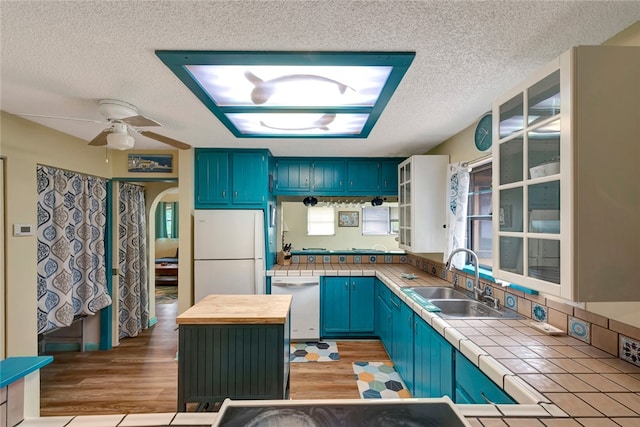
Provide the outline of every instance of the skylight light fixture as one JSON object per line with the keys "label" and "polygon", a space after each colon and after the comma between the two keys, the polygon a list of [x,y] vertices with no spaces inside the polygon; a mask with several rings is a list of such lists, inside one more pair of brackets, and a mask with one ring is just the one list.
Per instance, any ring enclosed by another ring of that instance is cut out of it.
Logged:
{"label": "skylight light fixture", "polygon": [[372,129],[415,56],[414,52],[276,52],[156,51],[157,55],[236,137],[295,138],[366,138]]}

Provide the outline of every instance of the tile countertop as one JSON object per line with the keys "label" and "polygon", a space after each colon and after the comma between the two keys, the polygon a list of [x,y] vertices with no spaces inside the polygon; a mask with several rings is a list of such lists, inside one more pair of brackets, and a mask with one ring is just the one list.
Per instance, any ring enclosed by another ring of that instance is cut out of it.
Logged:
{"label": "tile countertop", "polygon": [[[267,276],[376,276],[447,340],[517,401],[520,405],[458,405],[473,426],[528,427],[560,426],[565,427],[640,427],[640,368],[570,336],[549,336],[531,327],[531,319],[513,320],[443,319],[434,313],[428,312],[399,289],[410,286],[452,286],[450,283],[407,264],[299,264],[287,266],[276,266],[267,272]],[[415,274],[415,279],[402,278],[402,274]]]}
{"label": "tile countertop", "polygon": [[[407,264],[299,264],[287,266],[277,266],[266,273],[271,276],[329,275],[334,276],[376,276],[493,380],[504,388],[519,404],[515,405],[457,405],[473,427],[640,427],[640,368],[568,336],[547,336],[529,326],[531,320],[445,320],[422,309],[401,291],[400,287],[415,286],[452,286],[449,283]],[[198,425],[211,425],[218,415],[214,413],[168,413],[159,414],[99,415],[27,418],[19,427],[79,427],[83,426],[124,427],[163,425],[179,426]],[[417,278],[407,279],[400,276],[404,273],[413,273]]]}

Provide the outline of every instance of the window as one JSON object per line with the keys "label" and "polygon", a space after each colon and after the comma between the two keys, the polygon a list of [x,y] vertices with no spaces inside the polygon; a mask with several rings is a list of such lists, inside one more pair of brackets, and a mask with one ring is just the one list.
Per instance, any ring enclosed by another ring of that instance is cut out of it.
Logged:
{"label": "window", "polygon": [[332,207],[307,207],[307,235],[311,236],[314,235],[335,235],[335,209]]}
{"label": "window", "polygon": [[[471,170],[470,175],[467,214],[468,221],[467,226],[466,246],[477,254],[480,266],[490,270],[492,265],[492,165],[490,162],[475,167]],[[466,263],[472,263],[469,257]]]}
{"label": "window", "polygon": [[178,238],[178,202],[159,202],[156,211],[156,238]]}
{"label": "window", "polygon": [[398,224],[399,218],[397,206],[380,206],[376,207],[362,207],[362,235],[383,235],[398,234]]}

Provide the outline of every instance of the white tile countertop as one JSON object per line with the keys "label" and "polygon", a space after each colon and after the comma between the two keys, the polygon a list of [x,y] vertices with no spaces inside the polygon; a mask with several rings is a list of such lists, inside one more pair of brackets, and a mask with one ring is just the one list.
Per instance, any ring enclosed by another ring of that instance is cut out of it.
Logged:
{"label": "white tile countertop", "polygon": [[[296,264],[288,266],[276,266],[266,275],[279,276],[312,275],[317,276],[376,276],[449,342],[520,404],[516,405],[458,405],[474,426],[535,426],[640,427],[640,368],[570,336],[549,336],[531,326],[532,319],[481,320],[477,319],[443,319],[435,313],[428,312],[401,290],[404,286],[452,286],[449,282],[407,264]],[[401,276],[413,273],[417,278],[409,279]]]}
{"label": "white tile countertop", "polygon": [[[428,323],[517,401],[518,405],[456,405],[473,427],[640,427],[640,368],[570,336],[549,336],[530,326],[531,319],[511,320],[444,319],[433,313],[426,311],[402,291],[401,287],[416,286],[452,286],[449,282],[407,264],[294,264],[286,267],[276,266],[266,273],[270,276],[376,276]],[[217,413],[168,413],[163,414],[95,415],[87,416],[26,418],[19,427],[145,427],[157,425],[194,426],[211,425],[216,421]],[[403,278],[402,274],[414,274],[416,279]]]}

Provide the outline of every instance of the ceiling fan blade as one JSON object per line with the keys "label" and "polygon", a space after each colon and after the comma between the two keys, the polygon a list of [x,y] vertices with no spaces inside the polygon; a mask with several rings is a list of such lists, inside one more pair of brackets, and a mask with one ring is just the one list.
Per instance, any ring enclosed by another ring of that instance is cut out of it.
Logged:
{"label": "ceiling fan blade", "polygon": [[46,118],[55,119],[69,120],[78,121],[90,122],[95,123],[105,124],[108,122],[98,120],[78,118],[66,117],[57,116],[43,115],[36,114],[20,113],[12,113],[19,116],[28,117]]}
{"label": "ceiling fan blade", "polygon": [[185,143],[150,131],[143,130],[138,131],[145,136],[156,140],[172,146],[179,149],[190,149],[191,145]]}
{"label": "ceiling fan blade", "polygon": [[108,129],[104,130],[90,141],[88,145],[93,146],[102,146],[107,145],[107,136],[111,133],[111,129]]}
{"label": "ceiling fan blade", "polygon": [[119,120],[123,122],[135,127],[156,126],[161,126],[160,123],[149,118],[145,117],[141,115],[137,115],[135,116],[127,117]]}

